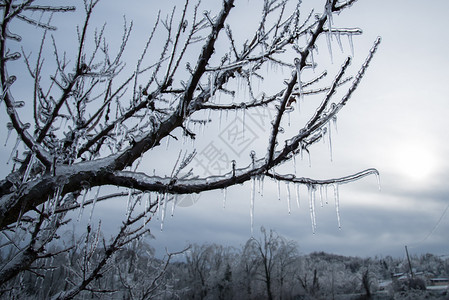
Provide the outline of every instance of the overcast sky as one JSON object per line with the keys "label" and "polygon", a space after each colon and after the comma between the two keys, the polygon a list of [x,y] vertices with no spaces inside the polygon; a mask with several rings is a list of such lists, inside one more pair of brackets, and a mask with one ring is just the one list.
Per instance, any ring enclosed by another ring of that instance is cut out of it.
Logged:
{"label": "overcast sky", "polygon": [[[444,0],[423,1],[411,0],[359,0],[348,10],[334,17],[335,27],[360,27],[365,33],[354,38],[355,56],[351,71],[357,71],[377,36],[382,36],[382,43],[362,83],[338,118],[337,129],[332,132],[332,162],[330,158],[328,141],[311,147],[311,167],[307,157],[296,162],[297,176],[310,176],[321,179],[343,176],[373,167],[378,169],[381,175],[381,192],[374,176],[339,187],[341,226],[339,230],[332,189],[328,191],[328,203],[320,207],[317,195],[317,230],[312,233],[307,188],[300,186],[300,208],[296,206],[294,189],[291,185],[292,210],[288,214],[287,187],[281,182],[281,201],[277,195],[277,183],[265,178],[262,195],[257,193],[255,206],[254,235],[258,235],[260,226],[273,229],[286,238],[297,241],[301,252],[324,251],[340,254],[364,256],[383,255],[403,256],[405,244],[413,255],[427,252],[449,255],[449,213],[445,213],[449,203],[449,187],[446,181],[449,176],[447,127],[449,108],[448,72],[449,68],[448,2]],[[226,205],[223,209],[223,191],[207,192],[193,198],[184,198],[183,207],[177,207],[173,218],[169,217],[164,223],[164,230],[160,231],[160,220],[152,220],[153,235],[157,238],[150,243],[157,249],[179,250],[190,242],[219,244],[240,247],[251,237],[250,220],[250,183],[226,189]],[[228,160],[235,159],[242,168],[248,162],[250,150],[255,150],[259,157],[264,155],[269,121],[257,118],[261,111],[252,111],[245,114],[245,136],[252,139],[251,145],[232,145],[226,137],[229,126],[242,123],[243,115],[233,113],[219,122],[219,115],[212,115],[216,123],[205,129],[193,146],[169,141],[168,148],[176,159],[179,147],[196,148],[198,154],[192,166],[198,175],[205,176],[212,166],[206,159],[207,148],[214,147]],[[142,49],[145,38],[139,38],[149,33],[159,1],[140,1],[134,6],[124,5],[124,1],[103,1],[96,15],[98,19],[109,17],[108,28],[122,28],[124,14],[135,23],[131,49]],[[253,10],[255,0],[237,2],[231,17],[235,28],[245,31],[247,20],[256,20],[260,12]],[[107,230],[113,231],[120,224],[116,221],[124,216],[123,205],[111,203],[95,209],[103,219]],[[342,40],[346,55],[341,54],[335,38],[333,44],[334,65],[329,68],[331,79],[347,54],[351,55],[348,40]],[[152,163],[166,159],[166,145],[154,152],[152,162],[144,162],[143,166],[149,173],[160,165]],[[311,4],[323,1],[304,1],[302,17],[306,18]],[[321,56],[330,54],[322,37],[320,52]],[[273,76],[283,79],[289,78],[289,72],[278,73]],[[292,163],[284,169],[293,172]],[[165,1],[166,5],[181,1]],[[216,161],[214,167],[221,167],[220,162]],[[322,12],[321,3],[316,12]],[[212,4],[221,1],[207,0]]]}

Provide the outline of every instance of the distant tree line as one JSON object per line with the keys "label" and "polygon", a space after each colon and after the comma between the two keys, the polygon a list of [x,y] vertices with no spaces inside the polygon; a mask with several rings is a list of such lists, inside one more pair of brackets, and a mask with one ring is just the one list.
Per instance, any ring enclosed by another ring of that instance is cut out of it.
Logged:
{"label": "distant tree line", "polygon": [[[449,260],[430,254],[410,257],[415,274],[420,274],[411,281],[398,279],[398,274],[408,277],[409,266],[405,259],[388,256],[370,258],[350,257],[320,252],[314,252],[310,254],[300,254],[298,245],[294,242],[286,239],[272,230],[265,230],[262,226],[260,238],[250,238],[240,249],[214,244],[192,245],[177,253],[167,253],[163,259],[155,258],[153,249],[143,240],[135,240],[114,255],[91,285],[79,294],[78,298],[113,299],[369,299],[376,294],[385,297],[376,299],[411,299],[415,296],[430,297],[431,293],[423,290],[424,278],[447,277],[449,273]],[[71,251],[62,252],[51,261],[42,259],[39,275],[31,270],[2,286],[0,297],[7,299],[57,299],[61,292],[66,290],[72,280],[82,280],[90,266],[95,266],[101,258],[101,245],[95,245],[96,241],[80,240]],[[12,259],[3,253],[0,260]],[[54,247],[53,252],[59,251]]]}

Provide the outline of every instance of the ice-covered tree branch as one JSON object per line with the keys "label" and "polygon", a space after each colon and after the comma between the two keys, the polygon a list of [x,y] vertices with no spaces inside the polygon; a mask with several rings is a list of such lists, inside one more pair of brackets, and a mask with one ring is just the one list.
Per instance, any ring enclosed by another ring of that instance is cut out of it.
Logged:
{"label": "ice-covered tree branch", "polygon": [[[26,242],[11,244],[13,256],[0,269],[6,284],[44,258],[46,249],[57,237],[68,212],[83,209],[114,198],[126,199],[128,211],[118,233],[109,244],[103,241],[102,255],[95,266],[87,265],[76,272],[82,280],[71,282],[70,289],[54,294],[56,298],[69,298],[91,288],[108,264],[108,260],[120,249],[148,232],[144,225],[169,202],[176,204],[175,196],[229,188],[265,176],[288,183],[316,186],[339,185],[378,173],[374,168],[340,178],[320,179],[278,173],[273,170],[295,157],[323,138],[331,121],[346,104],[358,86],[380,42],[378,38],[357,75],[349,75],[350,56],[345,60],[340,70],[335,72],[324,70],[312,75],[307,72],[322,65],[316,52],[321,40],[327,42],[332,60],[332,36],[342,50],[341,36],[348,36],[353,57],[352,37],[361,34],[361,29],[335,26],[332,19],[341,11],[350,8],[355,1],[324,0],[318,9],[323,12],[302,14],[301,1],[267,0],[261,2],[259,18],[252,32],[246,32],[230,17],[239,4],[232,0],[217,1],[215,6],[207,7],[200,2],[185,1],[181,9],[172,9],[167,14],[160,9],[149,26],[139,55],[134,53],[133,37],[134,23],[124,19],[122,35],[113,35],[117,42],[109,44],[106,24],[94,30],[97,14],[103,3],[97,0],[86,0],[77,8],[83,16],[71,40],[76,42],[66,46],[58,35],[58,16],[74,11],[76,7],[41,5],[39,0],[0,1],[2,14],[0,49],[0,99],[8,133],[17,136],[7,163],[12,169],[0,183],[0,228],[6,236],[23,234]],[[267,118],[266,152],[250,154],[251,162],[233,161],[223,172],[205,176],[191,165],[198,151],[186,149],[182,141],[200,138],[194,124],[221,123],[221,113],[254,111],[273,107],[274,115]],[[309,95],[323,96],[312,113],[299,112],[306,120],[304,124],[292,122],[287,138],[283,127],[292,112]],[[179,151],[166,151],[170,171],[160,170],[154,153],[165,142],[169,150],[168,140],[175,140]],[[40,39],[14,33],[15,23],[33,27],[43,33]],[[92,233],[87,226],[86,238],[93,257],[101,233]],[[152,193],[158,196],[146,202],[145,208],[139,210],[143,197]],[[24,72],[19,72],[16,66],[22,59]],[[278,68],[288,74],[282,76],[273,69]],[[118,187],[119,191],[110,192],[110,186]],[[202,117],[202,112],[208,112],[212,117]]]}

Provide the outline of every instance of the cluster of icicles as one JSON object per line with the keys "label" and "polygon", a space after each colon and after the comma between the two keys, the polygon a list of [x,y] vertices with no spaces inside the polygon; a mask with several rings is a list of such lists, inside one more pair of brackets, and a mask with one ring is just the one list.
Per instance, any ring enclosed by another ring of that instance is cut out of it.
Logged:
{"label": "cluster of icicles", "polygon": [[[315,233],[317,225],[316,220],[316,193],[319,189],[319,198],[320,206],[323,207],[324,203],[328,204],[328,186],[332,185],[335,203],[335,207],[337,216],[338,227],[341,228],[340,210],[339,197],[338,184],[334,183],[332,184],[320,185],[308,184],[306,185],[308,192],[308,198],[311,222],[312,228],[312,232]],[[258,194],[263,198],[263,191],[264,177],[261,176],[251,178],[251,189],[250,208],[251,234],[253,234],[255,200],[256,194],[256,184],[258,187]],[[287,197],[287,204],[288,214],[291,214],[291,203],[292,201],[291,188],[293,184],[297,208],[300,208],[300,183],[295,183],[285,182]],[[277,199],[281,202],[281,181],[276,179],[277,189]]]}

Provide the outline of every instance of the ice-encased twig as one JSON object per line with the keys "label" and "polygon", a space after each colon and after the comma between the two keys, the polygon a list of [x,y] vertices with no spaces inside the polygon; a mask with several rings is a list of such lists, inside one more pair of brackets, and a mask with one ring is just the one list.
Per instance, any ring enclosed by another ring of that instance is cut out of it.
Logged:
{"label": "ice-encased twig", "polygon": [[299,184],[312,185],[317,185],[340,184],[344,184],[356,181],[370,175],[375,175],[379,174],[378,169],[370,168],[354,174],[342,177],[337,178],[325,179],[315,179],[304,177],[296,177],[290,174],[288,175],[281,175],[277,173],[267,172],[266,175],[274,179],[279,181],[290,182]]}

